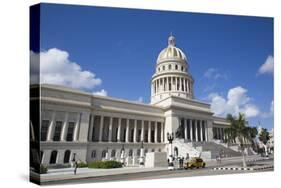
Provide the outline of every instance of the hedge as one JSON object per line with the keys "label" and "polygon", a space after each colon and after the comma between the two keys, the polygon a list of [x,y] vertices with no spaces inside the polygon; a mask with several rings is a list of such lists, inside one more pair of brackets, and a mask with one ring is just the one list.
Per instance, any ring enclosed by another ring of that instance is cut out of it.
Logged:
{"label": "hedge", "polygon": [[48,170],[48,168],[46,166],[42,165],[40,165],[40,174],[46,174]]}
{"label": "hedge", "polygon": [[88,167],[88,164],[83,162],[79,162],[81,163],[78,163],[78,168],[81,168]]}
{"label": "hedge", "polygon": [[122,163],[117,161],[96,161],[88,164],[88,168],[100,168],[104,169],[115,168],[120,168],[122,167]]}

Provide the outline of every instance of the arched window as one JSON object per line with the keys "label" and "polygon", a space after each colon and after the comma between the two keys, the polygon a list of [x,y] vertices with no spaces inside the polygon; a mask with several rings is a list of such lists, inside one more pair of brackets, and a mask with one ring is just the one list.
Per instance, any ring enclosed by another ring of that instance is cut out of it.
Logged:
{"label": "arched window", "polygon": [[50,163],[51,164],[55,164],[57,160],[57,151],[55,150],[51,152]]}
{"label": "arched window", "polygon": [[131,149],[130,148],[128,156],[131,157],[133,156],[133,150]]}
{"label": "arched window", "polygon": [[162,66],[162,70],[165,70],[165,66]]}
{"label": "arched window", "polygon": [[96,150],[93,150],[91,154],[91,158],[95,158],[96,156]]}
{"label": "arched window", "polygon": [[116,152],[117,151],[113,150],[111,152],[111,157],[115,157],[116,156]]}
{"label": "arched window", "polygon": [[71,150],[70,152],[70,150],[66,150],[64,156],[64,163],[69,163],[70,159]]}
{"label": "arched window", "polygon": [[171,70],[171,63],[168,67],[169,70]]}
{"label": "arched window", "polygon": [[177,156],[178,156],[178,148],[176,147],[174,147],[174,155]]}
{"label": "arched window", "polygon": [[175,69],[178,70],[178,65],[175,65]]}
{"label": "arched window", "polygon": [[100,157],[105,158],[106,156],[106,152],[108,151],[104,150],[102,152],[102,156]]}
{"label": "arched window", "polygon": [[148,149],[145,149],[144,153],[146,154],[148,151]]}
{"label": "arched window", "polygon": [[156,150],[152,149],[151,152],[154,152]]}
{"label": "arched window", "polygon": [[158,152],[161,152],[161,148],[160,149],[159,147]]}
{"label": "arched window", "polygon": [[41,141],[46,141],[48,131],[49,125],[49,120],[44,120],[42,121],[41,132]]}
{"label": "arched window", "polygon": [[56,123],[54,133],[53,141],[60,141],[61,132],[62,128],[62,121],[56,121]]}
{"label": "arched window", "polygon": [[160,68],[158,68],[158,72],[160,72]]}
{"label": "arched window", "polygon": [[140,156],[140,151],[142,150],[138,149],[137,152],[137,156]]}
{"label": "arched window", "polygon": [[182,65],[181,70],[184,71],[184,67]]}

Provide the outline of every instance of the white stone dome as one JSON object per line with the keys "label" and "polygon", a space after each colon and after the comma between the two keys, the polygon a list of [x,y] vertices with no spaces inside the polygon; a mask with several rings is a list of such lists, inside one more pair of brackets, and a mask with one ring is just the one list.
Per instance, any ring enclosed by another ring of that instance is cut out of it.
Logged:
{"label": "white stone dome", "polygon": [[169,60],[174,60],[178,61],[187,62],[187,60],[186,56],[181,49],[178,48],[174,45],[176,45],[175,38],[174,36],[170,36],[168,39],[168,47],[167,47],[161,51],[159,55],[158,54],[157,63],[158,63]]}

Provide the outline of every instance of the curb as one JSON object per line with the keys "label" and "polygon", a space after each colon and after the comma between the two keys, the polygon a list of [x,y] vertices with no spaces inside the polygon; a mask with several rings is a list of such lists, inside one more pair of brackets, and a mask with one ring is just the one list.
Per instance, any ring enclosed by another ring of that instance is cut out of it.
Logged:
{"label": "curb", "polygon": [[248,160],[245,162],[253,162],[262,161],[271,160],[269,158],[266,158],[262,159],[256,159]]}
{"label": "curb", "polygon": [[217,168],[213,168],[213,170],[230,170],[239,171],[237,170],[243,171],[247,171],[245,170],[249,171],[253,171],[255,169],[253,168],[247,168],[239,167],[241,168],[237,167],[219,167]]}
{"label": "curb", "polygon": [[256,168],[251,168],[245,167],[247,168],[239,167],[218,167],[212,169],[214,170],[228,170],[239,171],[237,170],[244,171],[250,171],[259,170],[272,169],[274,168],[273,164],[272,166],[268,166]]}

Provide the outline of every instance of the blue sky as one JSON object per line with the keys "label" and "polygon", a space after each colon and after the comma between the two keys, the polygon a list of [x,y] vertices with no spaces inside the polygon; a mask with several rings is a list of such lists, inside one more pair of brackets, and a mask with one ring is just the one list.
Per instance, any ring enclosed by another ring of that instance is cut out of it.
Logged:
{"label": "blue sky", "polygon": [[[230,16],[223,15],[157,11],[108,8],[83,6],[72,6],[49,4],[43,4],[41,11],[41,51],[45,56],[47,61],[51,59],[48,55],[60,54],[62,58],[55,58],[54,62],[62,60],[66,64],[79,65],[65,70],[75,70],[74,75],[86,77],[85,82],[81,82],[82,86],[77,85],[73,86],[90,92],[106,92],[108,96],[137,101],[141,100],[148,104],[150,100],[150,80],[155,68],[157,56],[161,50],[167,46],[167,39],[171,31],[176,38],[177,46],[188,55],[190,71],[195,81],[194,87],[196,99],[205,101],[213,104],[213,108],[220,108],[221,105],[230,107],[222,110],[217,109],[221,116],[225,113],[237,110],[245,110],[250,114],[248,118],[251,125],[256,125],[259,120],[262,126],[272,129],[273,123],[273,118],[270,110],[273,99],[273,76],[272,72],[273,60],[273,19],[260,17]],[[51,66],[46,66],[46,73]],[[50,49],[57,49],[51,53]],[[267,60],[267,64],[261,67]],[[88,80],[90,84],[86,87]]]}

